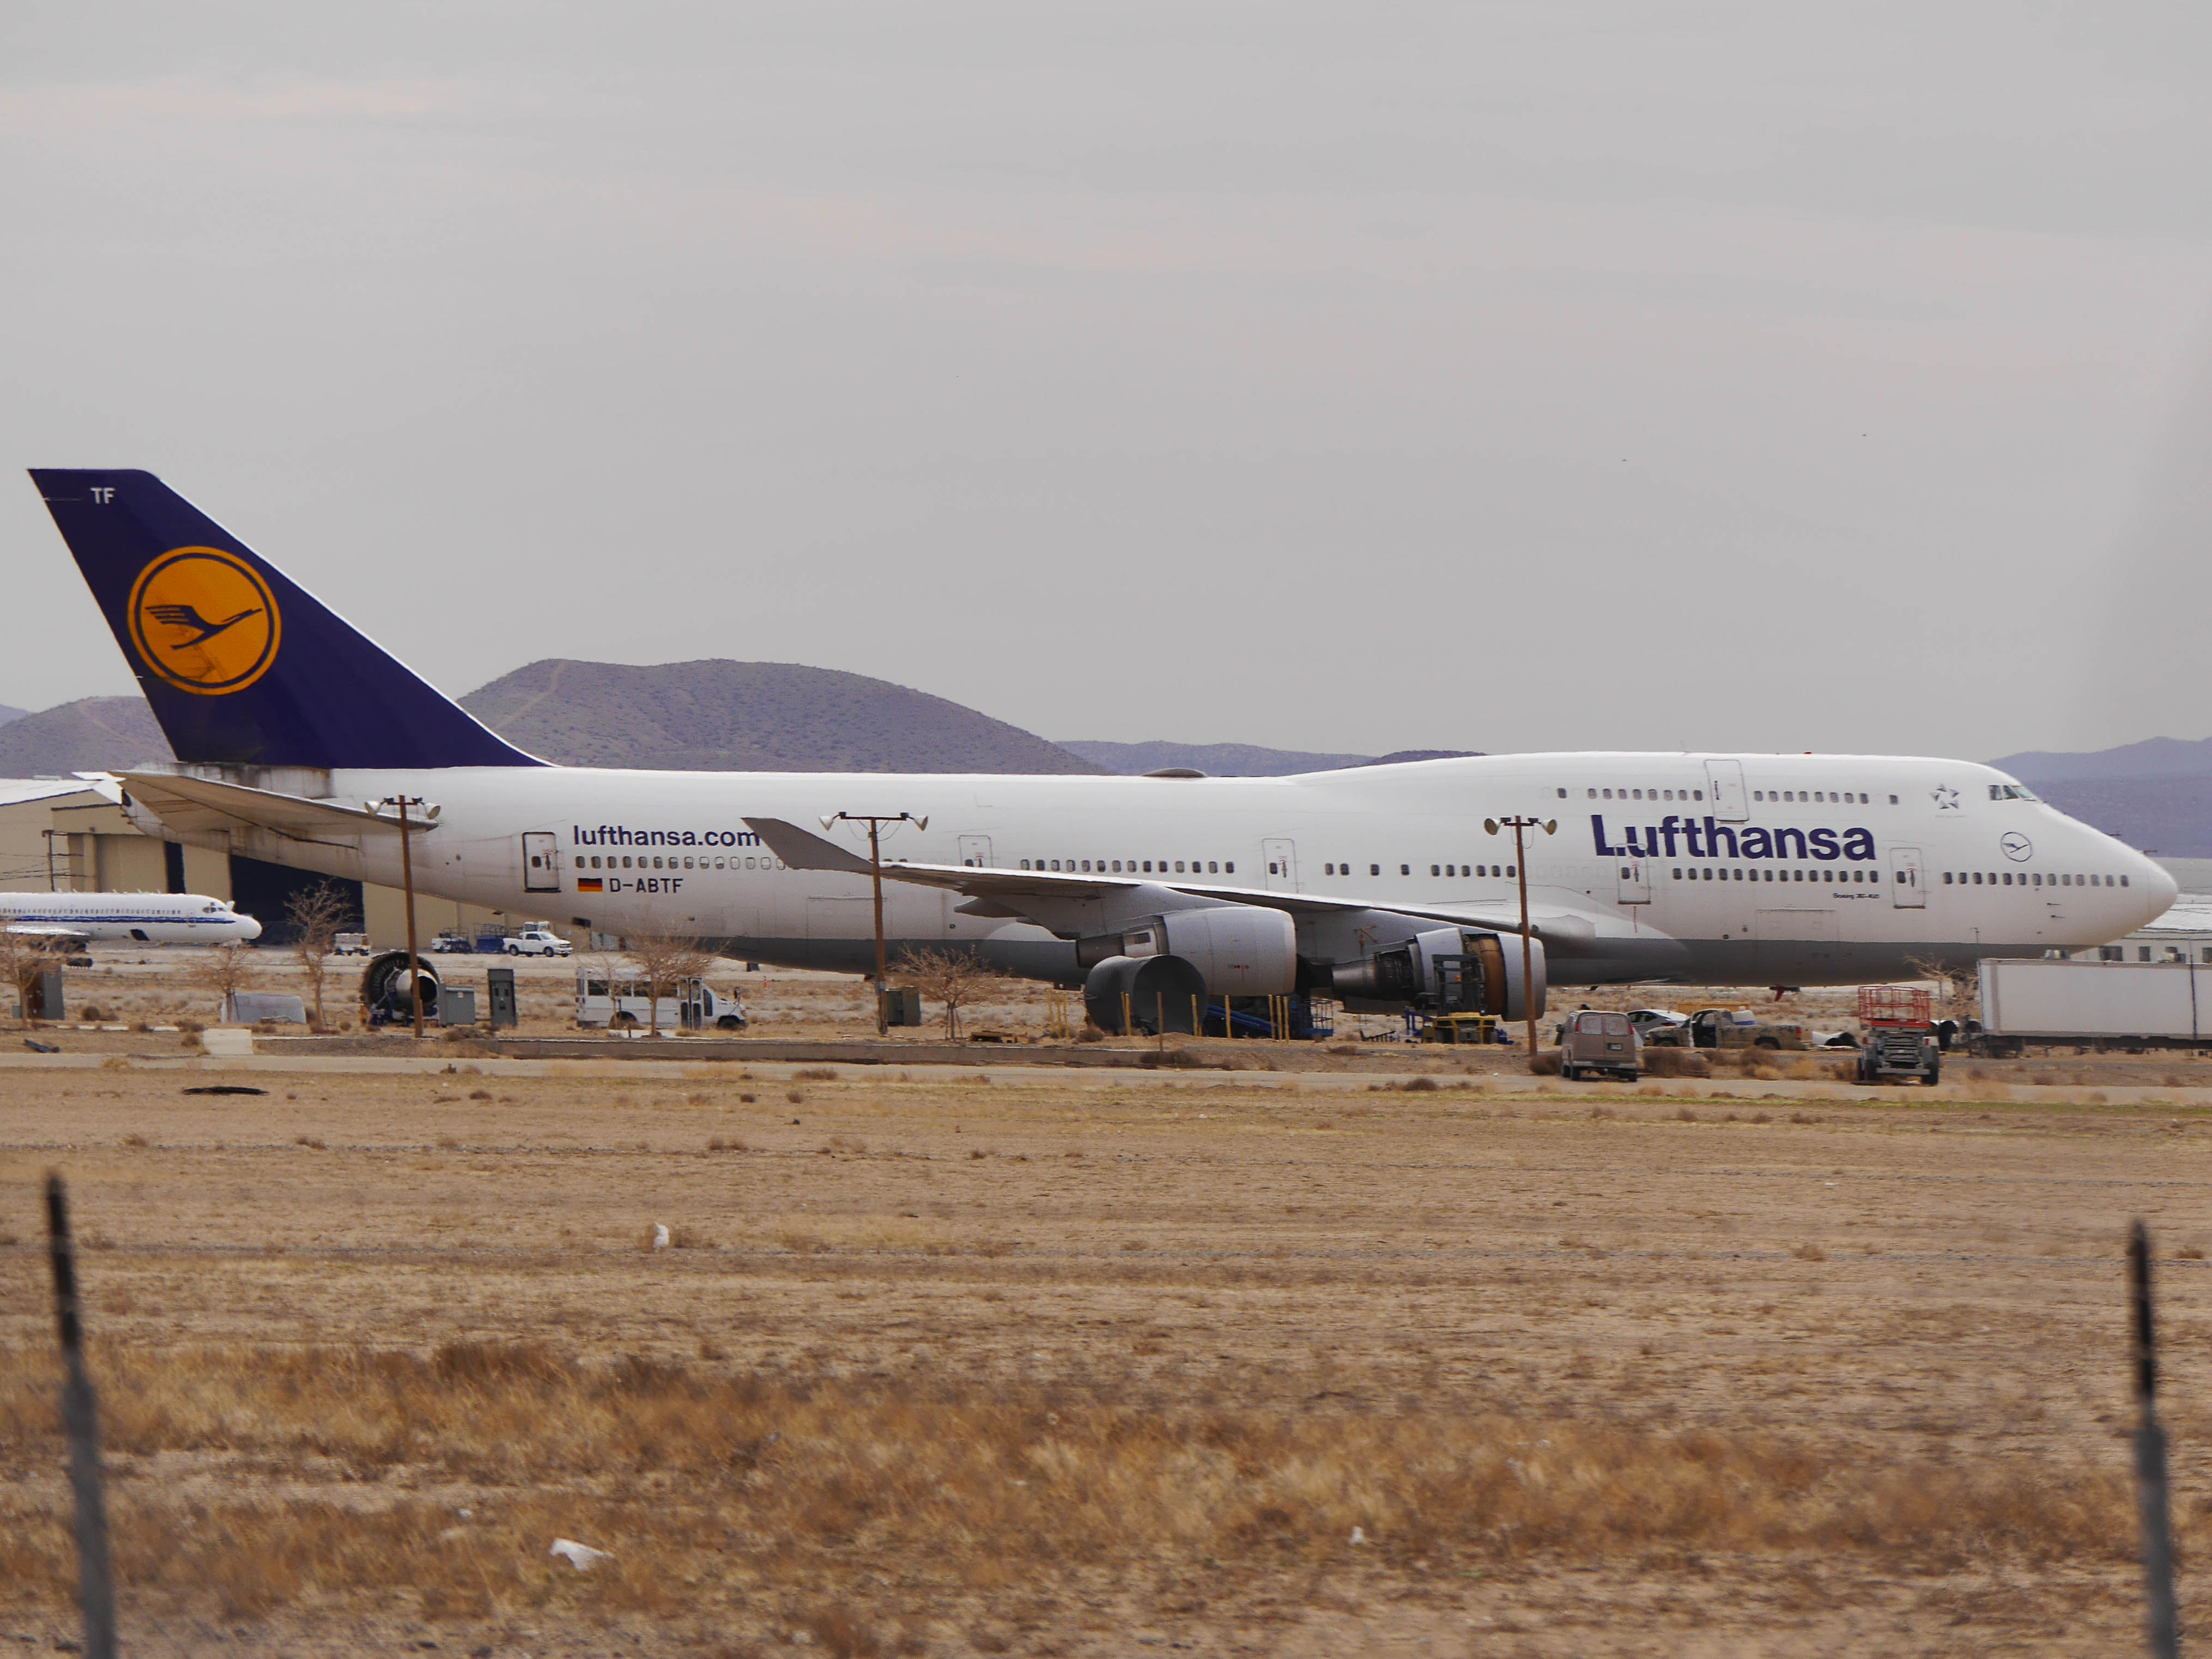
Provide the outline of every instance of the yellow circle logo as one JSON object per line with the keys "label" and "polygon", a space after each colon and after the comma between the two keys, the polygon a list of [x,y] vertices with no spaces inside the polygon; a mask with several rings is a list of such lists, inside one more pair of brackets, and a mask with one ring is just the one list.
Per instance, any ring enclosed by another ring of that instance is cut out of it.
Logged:
{"label": "yellow circle logo", "polygon": [[281,632],[280,615],[267,582],[246,561],[228,552],[203,545],[173,549],[150,562],[134,585],[128,610],[132,641],[142,659],[167,683],[196,695],[223,695],[240,690],[259,678],[275,659]]}

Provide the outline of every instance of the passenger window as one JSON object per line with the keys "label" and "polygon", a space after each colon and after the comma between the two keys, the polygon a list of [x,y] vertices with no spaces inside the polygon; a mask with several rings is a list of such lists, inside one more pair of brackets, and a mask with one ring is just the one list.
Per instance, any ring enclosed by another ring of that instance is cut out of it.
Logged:
{"label": "passenger window", "polygon": [[1181,873],[1185,873],[1185,864],[1183,860],[1176,860],[1175,865],[1175,872]]}
{"label": "passenger window", "polygon": [[1380,865],[1370,864],[1370,876],[1380,876]]}
{"label": "passenger window", "polygon": [[1218,863],[1209,862],[1207,868],[1209,873],[1218,873]]}
{"label": "passenger window", "polygon": [[1508,878],[1513,878],[1516,874],[1516,866],[1505,866],[1505,872]]}
{"label": "passenger window", "polygon": [[1403,864],[1401,865],[1401,876],[1410,876],[1410,866]]}
{"label": "passenger window", "polygon": [[1613,791],[1609,787],[1603,790],[1603,798],[1610,800],[1613,797]]}
{"label": "passenger window", "polygon": [[1234,874],[1235,871],[1235,866],[1233,861],[1224,861],[1223,868],[1224,873]]}
{"label": "passenger window", "polygon": [[1432,864],[1431,868],[1431,876],[1435,877],[1440,874],[1440,870],[1438,866]]}
{"label": "passenger window", "polygon": [[1595,799],[1598,798],[1598,791],[1595,788],[1591,788],[1587,791],[1589,799]]}
{"label": "passenger window", "polygon": [[1702,801],[1703,798],[1701,790],[1693,790],[1692,793],[1693,800]]}

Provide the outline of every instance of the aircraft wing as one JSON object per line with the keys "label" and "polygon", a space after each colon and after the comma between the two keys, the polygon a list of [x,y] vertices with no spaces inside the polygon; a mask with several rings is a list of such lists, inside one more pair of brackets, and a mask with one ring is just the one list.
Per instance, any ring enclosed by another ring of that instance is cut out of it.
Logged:
{"label": "aircraft wing", "polygon": [[91,936],[88,932],[57,923],[11,922],[0,928],[0,932],[13,937],[42,942],[69,943],[88,943]]}
{"label": "aircraft wing", "polygon": [[[1517,914],[1458,906],[1412,905],[1170,879],[885,861],[884,878],[946,889],[968,896],[963,914],[1036,919],[1036,912],[1096,903],[1110,895],[1150,888],[1235,903],[1246,903],[1300,915],[1387,910],[1393,914],[1516,935],[1522,931]],[[781,819],[748,817],[745,823],[783,863],[795,869],[830,871],[866,876],[872,869],[868,860],[805,829]],[[1593,937],[1597,931],[1591,920],[1577,912],[1551,906],[1531,906],[1529,932],[1533,937],[1553,939]]]}
{"label": "aircraft wing", "polygon": [[[266,830],[298,840],[353,839],[366,832],[398,833],[397,819],[366,808],[325,799],[315,799],[190,776],[128,771],[114,775],[123,787],[123,805],[141,808],[180,835],[251,829]],[[435,828],[435,823],[416,821],[407,826],[416,834]]]}

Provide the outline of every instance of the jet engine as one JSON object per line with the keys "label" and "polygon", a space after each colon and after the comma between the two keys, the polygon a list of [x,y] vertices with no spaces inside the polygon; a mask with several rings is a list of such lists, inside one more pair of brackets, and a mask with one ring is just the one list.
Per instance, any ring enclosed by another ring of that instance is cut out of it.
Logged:
{"label": "jet engine", "polygon": [[1202,979],[1206,994],[1237,997],[1289,994],[1297,987],[1297,928],[1286,913],[1260,906],[1224,905],[1177,910],[1125,926],[1118,932],[1079,939],[1077,943],[1077,963],[1087,970],[1112,957],[1146,958],[1173,955],[1188,963]]}
{"label": "jet engine", "polygon": [[1286,994],[1297,989],[1298,967],[1295,925],[1287,914],[1260,906],[1222,905],[1177,910],[1125,925],[1119,932],[1083,938],[1077,941],[1077,963],[1087,970],[1085,994],[1089,1017],[1103,1029],[1121,1033],[1127,1024],[1153,1030],[1191,1032],[1208,998]]}
{"label": "jet engine", "polygon": [[[384,952],[373,958],[364,970],[361,990],[362,1006],[368,1011],[372,1022],[411,1021],[413,1015],[413,989],[410,978],[407,952],[403,950]],[[412,973],[420,982],[425,1018],[436,1019],[439,1006],[439,980],[431,968],[418,959]]]}
{"label": "jet engine", "polygon": [[1358,963],[1336,964],[1331,975],[1334,994],[1347,1001],[1420,1006],[1443,1012],[1482,1012],[1516,1022],[1544,1012],[1547,985],[1544,947],[1539,940],[1528,941],[1528,967],[1534,987],[1523,984],[1522,942],[1520,938],[1446,927],[1423,931],[1404,944],[1377,951]]}

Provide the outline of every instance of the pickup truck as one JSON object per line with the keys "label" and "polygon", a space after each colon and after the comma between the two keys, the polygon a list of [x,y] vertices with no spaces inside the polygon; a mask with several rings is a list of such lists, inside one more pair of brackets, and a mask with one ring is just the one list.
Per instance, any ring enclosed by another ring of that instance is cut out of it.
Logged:
{"label": "pickup truck", "polygon": [[1744,1009],[1708,1008],[1698,1011],[1680,1026],[1644,1032],[1642,1039],[1645,1044],[1701,1048],[1725,1048],[1803,1049],[1814,1045],[1808,1028],[1796,1022],[1765,1022]]}
{"label": "pickup truck", "polygon": [[503,938],[502,945],[505,954],[511,956],[528,955],[567,957],[572,955],[573,947],[568,941],[541,926],[533,926]]}

